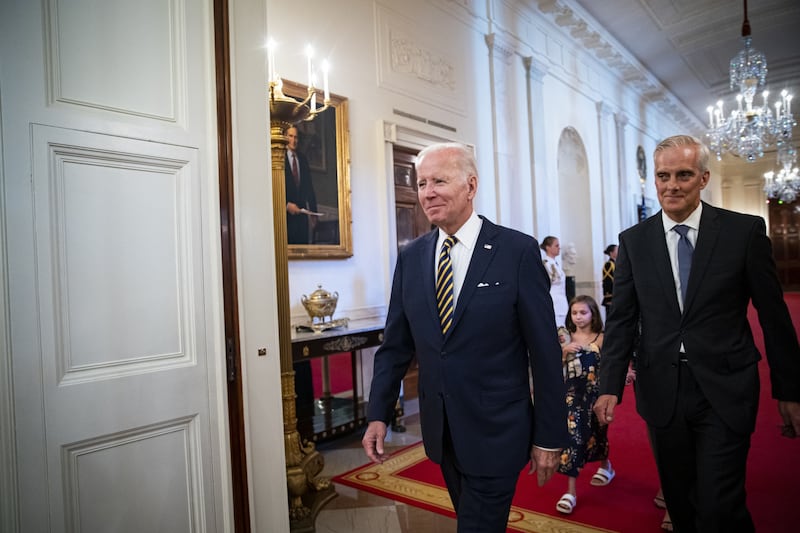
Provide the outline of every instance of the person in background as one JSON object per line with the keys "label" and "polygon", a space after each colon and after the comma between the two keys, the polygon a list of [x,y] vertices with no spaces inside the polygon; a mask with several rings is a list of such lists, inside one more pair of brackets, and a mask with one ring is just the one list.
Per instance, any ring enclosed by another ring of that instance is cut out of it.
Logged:
{"label": "person in background", "polygon": [[556,328],[565,325],[565,321],[568,308],[568,301],[566,295],[566,276],[559,259],[560,249],[560,242],[556,237],[552,236],[545,237],[540,246],[542,253],[542,261],[546,271],[550,278],[550,295],[552,300],[555,317],[555,324]]}
{"label": "person in background", "polygon": [[612,308],[607,323],[596,413],[601,424],[613,423],[615,406],[621,401],[629,360],[638,336],[635,395],[637,411],[647,423],[665,501],[675,532],[754,532],[754,525],[746,504],[745,482],[747,458],[758,409],[760,383],[758,365],[761,356],[754,343],[747,315],[749,303],[755,308],[764,336],[772,389],[783,423],[782,434],[793,439],[800,430],[800,347],[783,295],[763,218],[721,209],[701,201],[700,194],[710,179],[708,148],[692,136],[678,135],[659,142],[654,152],[655,186],[662,211],[620,234]]}
{"label": "person in background", "polygon": [[[425,215],[437,229],[416,239],[398,254],[383,341],[376,353],[367,413],[368,426],[361,443],[370,460],[381,464],[389,457],[384,443],[402,380],[415,353],[419,368],[419,403],[422,437],[427,457],[440,466],[456,514],[458,532],[505,533],[511,504],[521,469],[530,461],[530,473],[537,472],[539,486],[551,478],[558,464],[561,447],[567,444],[565,392],[547,275],[543,267],[535,238],[494,224],[474,212],[473,203],[478,185],[477,164],[470,148],[458,143],[433,144],[419,153],[416,163],[418,198]],[[529,374],[534,383],[532,402]]]}
{"label": "person in background", "polygon": [[287,236],[288,244],[311,244],[313,230],[316,223],[317,202],[312,181],[310,168],[306,156],[297,150],[298,142],[298,130],[294,125],[286,129],[286,136],[288,141],[285,159],[285,183],[287,222]]}
{"label": "person in background", "polygon": [[600,461],[600,466],[589,482],[594,486],[607,486],[616,476],[608,458],[609,448],[607,433],[608,427],[599,425],[597,418],[592,410],[598,395],[598,370],[601,363],[601,350],[603,342],[603,324],[597,302],[588,295],[578,295],[570,301],[566,322],[569,337],[562,346],[562,358],[567,389],[566,402],[568,414],[567,421],[570,443],[562,452],[558,472],[568,476],[568,489],[557,502],[556,510],[564,514],[571,514],[577,503],[576,480],[586,463]]}
{"label": "person in background", "polygon": [[614,277],[615,263],[617,256],[617,252],[618,246],[615,244],[609,244],[603,252],[609,257],[602,267],[602,278],[603,298],[601,303],[604,308],[606,313],[605,316],[608,317],[612,303],[612,299],[614,282]]}

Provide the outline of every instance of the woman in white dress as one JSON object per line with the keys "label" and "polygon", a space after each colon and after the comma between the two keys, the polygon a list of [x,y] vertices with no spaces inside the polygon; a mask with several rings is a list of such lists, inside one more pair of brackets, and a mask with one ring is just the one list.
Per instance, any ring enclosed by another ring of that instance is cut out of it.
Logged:
{"label": "woman in white dress", "polygon": [[551,285],[550,292],[553,303],[556,323],[556,327],[564,326],[566,317],[568,310],[568,303],[566,295],[566,277],[558,257],[560,253],[560,244],[558,239],[553,236],[546,236],[539,246],[543,251],[542,256],[543,264],[550,277]]}

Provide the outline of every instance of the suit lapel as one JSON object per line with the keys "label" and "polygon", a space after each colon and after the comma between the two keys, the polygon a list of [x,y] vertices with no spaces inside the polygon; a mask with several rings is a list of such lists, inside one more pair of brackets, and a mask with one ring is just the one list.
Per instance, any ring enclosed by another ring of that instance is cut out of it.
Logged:
{"label": "suit lapel", "polygon": [[694,251],[692,258],[692,264],[688,282],[686,302],[684,302],[684,315],[686,314],[694,298],[695,293],[700,284],[712,257],[712,253],[717,242],[720,230],[718,220],[718,212],[711,206],[704,203]]}
{"label": "suit lapel", "polygon": [[435,229],[423,237],[424,241],[420,258],[421,277],[429,309],[437,324],[439,321],[438,311],[435,294],[435,274],[434,269],[435,267],[436,243],[438,236],[438,229]]}
{"label": "suit lapel", "polygon": [[675,313],[679,315],[681,313],[668,249],[662,220],[661,211],[658,214],[648,219],[650,222],[645,235],[647,241],[654,244],[650,249],[653,255],[653,259],[652,264],[655,265],[655,273],[664,291],[664,301],[669,302],[670,309]]}
{"label": "suit lapel", "polygon": [[481,216],[483,223],[474,247],[465,279],[460,291],[454,314],[453,324],[448,333],[455,330],[464,312],[475,292],[478,283],[483,279],[486,271],[494,256],[497,244],[496,239],[499,232],[497,226]]}

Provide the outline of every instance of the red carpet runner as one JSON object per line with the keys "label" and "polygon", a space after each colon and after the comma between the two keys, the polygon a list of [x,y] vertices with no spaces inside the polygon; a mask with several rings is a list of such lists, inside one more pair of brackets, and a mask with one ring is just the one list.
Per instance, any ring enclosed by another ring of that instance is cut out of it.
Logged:
{"label": "red carpet runner", "polygon": [[[643,422],[636,413],[632,390],[627,390],[624,402],[618,409],[615,423],[610,427],[611,461],[618,475],[607,487],[591,487],[588,481],[596,467],[590,463],[578,479],[578,502],[573,514],[566,516],[555,511],[556,500],[566,491],[566,477],[557,474],[545,487],[537,488],[535,478],[523,472],[520,477],[509,521],[508,531],[537,532],[586,532],[609,531],[624,533],[659,533],[663,512],[652,504],[659,485]],[[766,360],[762,360],[760,367],[762,383],[760,410],[749,459],[747,475],[748,504],[759,532],[770,533],[787,533],[797,530],[797,518],[793,507],[800,484],[800,441],[780,437],[778,427],[781,422],[771,392]],[[383,465],[366,465],[333,478],[335,482],[450,516],[454,515],[438,466],[426,459],[421,443],[399,450]],[[800,331],[800,294],[786,294],[786,299],[796,327]],[[749,315],[759,350],[764,353],[763,339],[753,309]]]}

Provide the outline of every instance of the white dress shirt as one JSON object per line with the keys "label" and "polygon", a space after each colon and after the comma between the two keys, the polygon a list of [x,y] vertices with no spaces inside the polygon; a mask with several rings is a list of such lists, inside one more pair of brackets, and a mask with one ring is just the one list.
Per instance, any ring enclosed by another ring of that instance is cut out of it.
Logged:
{"label": "white dress shirt", "polygon": [[[453,272],[454,294],[454,308],[456,306],[461,289],[463,285],[476,242],[482,226],[482,221],[473,209],[473,211],[469,218],[457,231],[455,235],[458,241],[450,250],[450,254]],[[449,235],[439,228],[439,233],[436,245],[434,272],[434,280],[436,277],[438,268],[439,256],[443,242]]]}
{"label": "white dress shirt", "polygon": [[677,248],[680,236],[673,228],[677,225],[682,224],[690,228],[686,235],[693,248],[696,245],[702,209],[702,203],[682,222],[677,222],[668,217],[666,213],[662,210],[662,221],[664,228],[667,245],[679,306],[682,312],[684,305],[679,273],[678,258]]}

